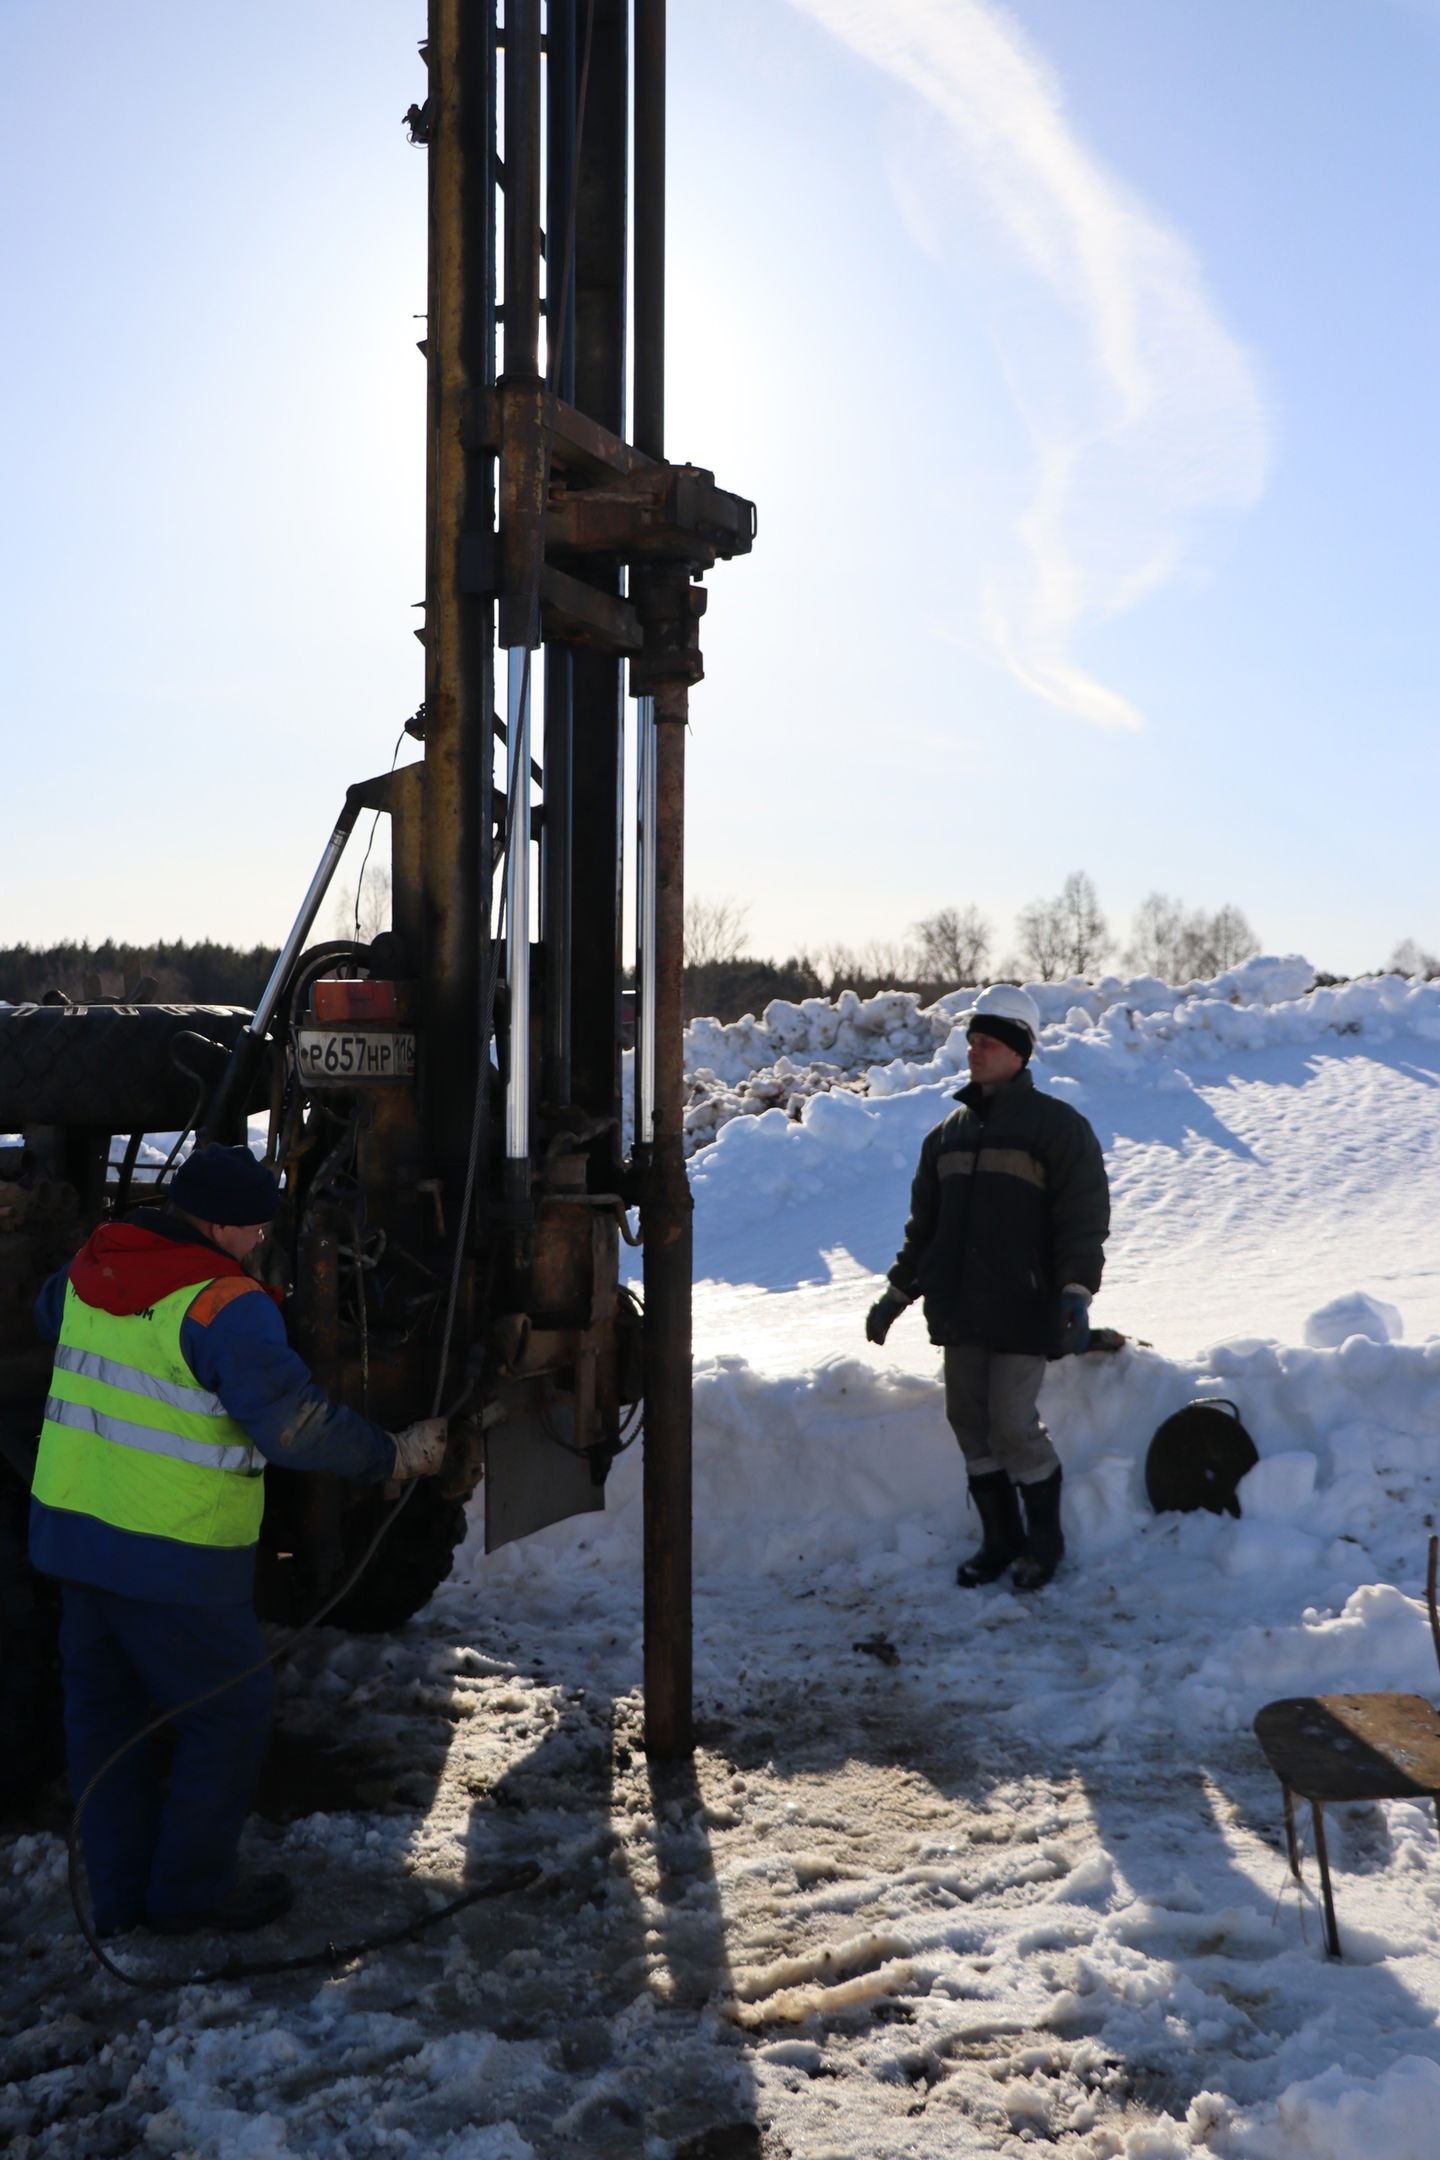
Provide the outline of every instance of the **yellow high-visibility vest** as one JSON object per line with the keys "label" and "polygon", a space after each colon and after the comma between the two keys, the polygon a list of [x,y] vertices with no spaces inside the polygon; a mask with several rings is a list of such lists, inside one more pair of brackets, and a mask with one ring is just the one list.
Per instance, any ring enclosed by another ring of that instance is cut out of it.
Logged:
{"label": "yellow high-visibility vest", "polygon": [[263,1458],[240,1425],[228,1415],[218,1397],[201,1387],[180,1351],[180,1330],[186,1314],[207,1283],[185,1285],[139,1315],[116,1315],[88,1305],[67,1282],[60,1334],[32,1489],[35,1498],[48,1507],[87,1515],[120,1530],[204,1546],[243,1547],[257,1542],[263,1507]]}

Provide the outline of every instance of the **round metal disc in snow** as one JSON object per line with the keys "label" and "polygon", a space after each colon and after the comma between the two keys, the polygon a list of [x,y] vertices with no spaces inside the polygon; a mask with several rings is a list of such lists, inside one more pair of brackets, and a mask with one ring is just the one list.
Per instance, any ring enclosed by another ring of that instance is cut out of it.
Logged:
{"label": "round metal disc in snow", "polygon": [[1220,1399],[1194,1401],[1162,1423],[1152,1439],[1146,1459],[1146,1492],[1156,1512],[1205,1510],[1241,1516],[1237,1490],[1239,1482],[1258,1460],[1258,1453],[1233,1403]]}

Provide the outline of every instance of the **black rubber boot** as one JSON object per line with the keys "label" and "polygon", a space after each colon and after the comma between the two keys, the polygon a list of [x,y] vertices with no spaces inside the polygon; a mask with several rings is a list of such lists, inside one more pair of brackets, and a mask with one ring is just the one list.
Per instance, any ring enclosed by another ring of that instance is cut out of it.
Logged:
{"label": "black rubber boot", "polygon": [[237,1933],[255,1930],[287,1914],[295,1900],[291,1881],[281,1873],[269,1873],[241,1880],[211,1908],[185,1913],[160,1913],[147,1916],[145,1924],[152,1933],[168,1936],[180,1936],[203,1932]]}
{"label": "black rubber boot", "polygon": [[1015,1565],[1012,1581],[1017,1590],[1035,1590],[1047,1585],[1054,1575],[1065,1550],[1061,1522],[1061,1469],[1058,1465],[1050,1476],[1040,1482],[1020,1485],[1019,1492],[1024,1508],[1026,1531],[1023,1550]]}
{"label": "black rubber boot", "polygon": [[1002,1469],[970,1479],[969,1489],[979,1513],[984,1539],[976,1553],[958,1566],[956,1580],[962,1587],[977,1587],[996,1581],[1024,1549],[1024,1529],[1015,1487]]}

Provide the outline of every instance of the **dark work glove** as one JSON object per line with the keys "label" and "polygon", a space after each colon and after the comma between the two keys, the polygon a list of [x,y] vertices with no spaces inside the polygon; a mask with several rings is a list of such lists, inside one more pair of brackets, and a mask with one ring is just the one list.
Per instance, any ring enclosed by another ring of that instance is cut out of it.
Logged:
{"label": "dark work glove", "polygon": [[1090,1296],[1082,1287],[1071,1285],[1062,1290],[1059,1301],[1059,1326],[1057,1356],[1084,1353],[1089,1341],[1090,1333],[1089,1313]]}
{"label": "dark work glove", "polygon": [[901,1313],[906,1310],[908,1301],[891,1287],[871,1307],[866,1317],[865,1330],[867,1338],[872,1344],[883,1345],[890,1329]]}

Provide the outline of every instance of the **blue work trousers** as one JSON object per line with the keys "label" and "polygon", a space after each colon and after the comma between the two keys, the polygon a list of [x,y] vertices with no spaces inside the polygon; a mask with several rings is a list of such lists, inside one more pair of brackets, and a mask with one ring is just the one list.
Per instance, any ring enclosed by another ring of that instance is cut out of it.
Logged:
{"label": "blue work trousers", "polygon": [[[96,1926],[103,1933],[119,1932],[150,1916],[204,1913],[233,1887],[239,1839],[268,1745],[274,1689],[268,1666],[208,1701],[180,1712],[169,1728],[175,1740],[168,1774],[161,1774],[152,1737],[130,1749],[108,1770],[85,1804],[81,1833]],[[66,1583],[60,1635],[70,1785],[76,1801],[108,1758],[157,1713],[177,1706],[231,1678],[265,1655],[265,1641],[250,1604],[196,1605],[144,1600]]]}

